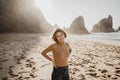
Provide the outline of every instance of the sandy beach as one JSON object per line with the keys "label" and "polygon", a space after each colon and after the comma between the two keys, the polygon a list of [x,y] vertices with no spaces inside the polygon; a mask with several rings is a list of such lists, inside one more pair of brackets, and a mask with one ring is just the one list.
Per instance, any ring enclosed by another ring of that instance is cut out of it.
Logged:
{"label": "sandy beach", "polygon": [[[41,54],[42,50],[49,46],[50,44],[54,43],[50,36],[39,34],[0,34],[0,80],[51,80],[52,67],[52,63],[44,58]],[[103,42],[82,39],[73,35],[68,35],[68,38],[65,40],[70,44],[72,48],[72,52],[70,56],[68,61],[69,67],[70,79],[73,80],[120,80],[120,44],[116,45],[107,43],[101,43]],[[49,54],[51,56],[52,56],[50,52]]]}

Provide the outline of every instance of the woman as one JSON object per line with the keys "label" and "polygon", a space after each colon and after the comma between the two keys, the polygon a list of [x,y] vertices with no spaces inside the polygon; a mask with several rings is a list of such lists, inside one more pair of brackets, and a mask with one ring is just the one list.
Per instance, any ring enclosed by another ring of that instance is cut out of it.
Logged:
{"label": "woman", "polygon": [[[52,39],[56,42],[55,43],[50,45],[49,47],[44,50],[43,49],[42,55],[47,59],[50,61],[52,61],[53,65],[52,80],[69,80],[68,64],[68,61],[67,61],[70,54],[72,50],[71,49],[70,45],[66,42],[64,40],[67,36],[65,32],[61,29],[57,29],[54,33],[52,38],[54,38]],[[51,57],[46,54],[49,52],[52,51],[53,55],[52,59]]]}

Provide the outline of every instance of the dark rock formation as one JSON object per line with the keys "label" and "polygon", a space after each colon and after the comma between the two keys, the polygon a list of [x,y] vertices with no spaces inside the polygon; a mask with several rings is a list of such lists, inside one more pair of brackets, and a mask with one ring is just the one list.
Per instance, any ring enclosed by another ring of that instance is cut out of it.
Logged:
{"label": "dark rock formation", "polygon": [[120,25],[117,30],[117,32],[120,31]]}
{"label": "dark rock formation", "polygon": [[107,17],[109,18],[105,18],[101,20],[96,24],[93,26],[92,32],[114,32],[115,31],[112,27],[113,24],[112,20],[112,16],[110,15]]}
{"label": "dark rock formation", "polygon": [[47,22],[44,18],[42,14],[38,8],[34,5],[34,0],[0,0],[0,33],[33,33],[48,32],[52,30],[51,27],[52,26],[48,23]]}
{"label": "dark rock formation", "polygon": [[85,27],[84,20],[82,16],[77,17],[75,20],[74,20],[70,26],[71,27],[65,30],[69,32],[71,33],[78,34],[88,34],[89,33],[87,29]]}

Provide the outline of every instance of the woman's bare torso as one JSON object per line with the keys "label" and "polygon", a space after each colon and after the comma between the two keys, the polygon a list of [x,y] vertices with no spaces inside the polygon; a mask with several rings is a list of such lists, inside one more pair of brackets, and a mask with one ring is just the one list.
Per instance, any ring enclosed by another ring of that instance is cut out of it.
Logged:
{"label": "woman's bare torso", "polygon": [[69,50],[69,46],[65,43],[65,44],[61,46],[56,44],[54,44],[53,51],[53,55],[56,66],[61,66],[59,67],[64,66],[68,65],[67,61],[68,59],[69,54],[70,54]]}

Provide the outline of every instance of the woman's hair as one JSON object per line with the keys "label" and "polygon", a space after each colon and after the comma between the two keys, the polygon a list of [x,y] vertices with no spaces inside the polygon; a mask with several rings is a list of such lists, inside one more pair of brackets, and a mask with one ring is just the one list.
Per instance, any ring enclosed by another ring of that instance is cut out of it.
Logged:
{"label": "woman's hair", "polygon": [[59,32],[63,33],[66,39],[67,36],[65,32],[66,31],[64,31],[61,29],[56,29],[56,30],[53,34],[52,38],[55,42],[59,42],[57,40],[56,34]]}

